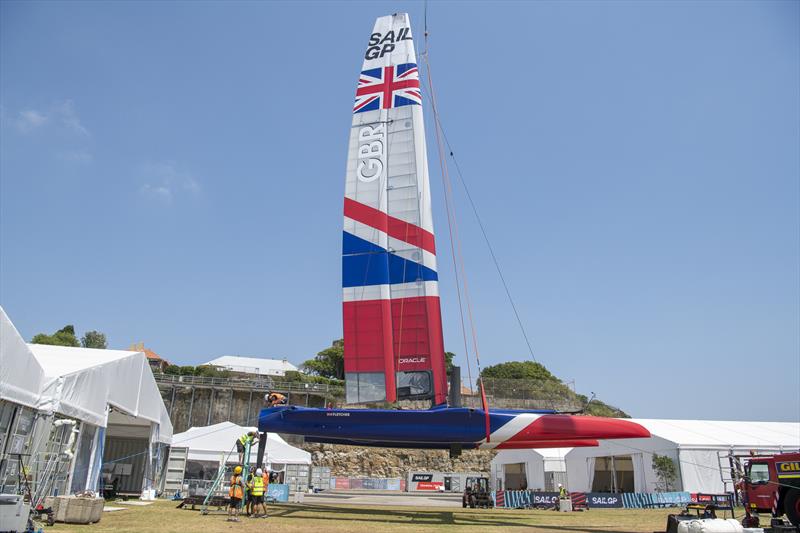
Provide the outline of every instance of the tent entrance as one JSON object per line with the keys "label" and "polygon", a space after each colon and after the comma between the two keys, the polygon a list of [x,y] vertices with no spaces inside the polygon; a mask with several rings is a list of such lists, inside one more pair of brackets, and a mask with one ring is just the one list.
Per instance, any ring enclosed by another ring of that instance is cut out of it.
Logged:
{"label": "tent entrance", "polygon": [[630,455],[624,456],[615,456],[599,457],[595,458],[594,476],[592,486],[592,492],[635,492],[633,461]]}
{"label": "tent entrance", "polygon": [[105,447],[103,461],[103,473],[105,485],[112,485],[117,493],[130,494],[141,494],[147,461],[147,452],[149,444],[149,439],[116,437],[107,437]]}
{"label": "tent entrance", "polygon": [[506,490],[524,490],[528,488],[527,479],[525,471],[525,463],[511,463],[503,465],[504,473],[504,485]]}

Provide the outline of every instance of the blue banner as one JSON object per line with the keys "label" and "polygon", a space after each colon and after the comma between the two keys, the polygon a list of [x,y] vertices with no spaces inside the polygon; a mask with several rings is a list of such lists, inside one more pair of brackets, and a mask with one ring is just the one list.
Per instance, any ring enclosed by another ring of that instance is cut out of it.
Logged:
{"label": "blue banner", "polygon": [[267,496],[273,498],[279,502],[288,502],[289,496],[289,486],[286,484],[274,484],[270,483],[267,488]]}
{"label": "blue banner", "polygon": [[619,508],[623,507],[623,500],[621,494],[607,493],[593,493],[586,493],[586,503],[589,508]]}

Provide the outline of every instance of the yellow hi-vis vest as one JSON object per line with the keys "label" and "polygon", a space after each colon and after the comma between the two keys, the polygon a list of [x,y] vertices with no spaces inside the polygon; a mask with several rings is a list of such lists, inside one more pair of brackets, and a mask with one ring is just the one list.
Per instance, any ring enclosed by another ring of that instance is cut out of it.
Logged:
{"label": "yellow hi-vis vest", "polygon": [[239,438],[239,442],[244,446],[248,440],[252,441],[252,437],[246,433]]}
{"label": "yellow hi-vis vest", "polygon": [[255,476],[253,479],[253,485],[251,491],[252,496],[262,496],[264,493],[264,487],[265,489],[263,477],[259,476]]}

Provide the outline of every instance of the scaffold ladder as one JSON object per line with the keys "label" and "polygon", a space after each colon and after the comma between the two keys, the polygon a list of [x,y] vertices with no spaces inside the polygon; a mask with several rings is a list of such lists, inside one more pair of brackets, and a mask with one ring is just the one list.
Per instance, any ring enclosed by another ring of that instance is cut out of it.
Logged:
{"label": "scaffold ladder", "polygon": [[[224,481],[228,473],[227,461],[223,460],[220,465],[218,472],[210,489],[203,502],[201,509],[202,514],[208,514],[208,507],[214,496],[224,485]],[[242,479],[247,480],[250,468],[250,441],[248,440],[244,446],[242,470]],[[247,492],[245,489],[243,498],[240,504],[243,508],[246,504]],[[230,456],[234,449],[227,455]]]}

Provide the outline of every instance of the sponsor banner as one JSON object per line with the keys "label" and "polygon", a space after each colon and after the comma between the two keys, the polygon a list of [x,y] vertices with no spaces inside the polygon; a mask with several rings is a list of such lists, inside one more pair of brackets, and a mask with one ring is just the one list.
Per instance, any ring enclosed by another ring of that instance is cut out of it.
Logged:
{"label": "sponsor banner", "polygon": [[335,477],[335,489],[350,489],[350,479],[348,478],[341,478],[337,477],[336,479]]}
{"label": "sponsor banner", "polygon": [[493,497],[495,502],[495,507],[505,507],[505,495],[504,491],[500,490],[493,493]]}
{"label": "sponsor banner", "polygon": [[386,490],[391,490],[398,491],[402,490],[401,481],[403,480],[399,479],[387,479],[386,488]]}
{"label": "sponsor banner", "polygon": [[289,486],[286,484],[278,484],[270,483],[267,487],[267,496],[273,498],[279,502],[288,502],[289,496]]}
{"label": "sponsor banner", "polygon": [[589,508],[619,508],[623,507],[623,500],[621,494],[607,493],[591,492],[586,494],[586,503]]}
{"label": "sponsor banner", "polygon": [[413,474],[412,477],[411,481],[414,482],[431,482],[433,478],[433,474],[424,474],[416,473],[418,474]]}
{"label": "sponsor banner", "polygon": [[639,508],[658,507],[679,506],[691,502],[693,498],[688,492],[668,492],[664,493],[622,493],[623,504],[625,508]]}
{"label": "sponsor banner", "polygon": [[578,509],[583,509],[587,507],[586,500],[586,493],[582,492],[573,492],[569,494],[572,502],[572,506],[573,510]]}
{"label": "sponsor banner", "polygon": [[355,478],[351,478],[350,481],[350,489],[357,489],[355,490],[363,489],[363,479]]}
{"label": "sponsor banner", "polygon": [[386,490],[387,486],[387,479],[383,478],[364,478],[363,481],[363,489],[380,490]]}
{"label": "sponsor banner", "polygon": [[503,497],[504,506],[508,508],[552,507],[556,505],[558,498],[558,493],[554,492],[541,492],[530,490],[509,490],[504,492]]}
{"label": "sponsor banner", "polygon": [[434,490],[432,491],[439,490],[439,488],[443,486],[443,482],[417,482],[417,490]]}

